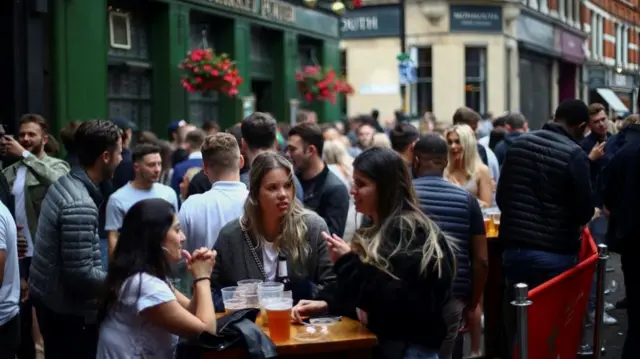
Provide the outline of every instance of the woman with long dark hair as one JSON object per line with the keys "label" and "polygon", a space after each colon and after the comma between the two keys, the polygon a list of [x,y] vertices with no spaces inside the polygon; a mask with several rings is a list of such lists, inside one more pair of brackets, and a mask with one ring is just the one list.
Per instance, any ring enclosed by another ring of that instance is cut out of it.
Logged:
{"label": "woman with long dark hair", "polygon": [[[126,213],[105,282],[105,292],[99,314],[100,328],[97,358],[172,358],[177,336],[194,337],[203,332],[216,333],[216,322],[210,287],[210,278],[215,259],[215,252],[203,247],[190,255],[181,248],[185,238],[181,229],[173,205],[162,199],[147,199],[137,203]],[[193,276],[194,295],[191,301],[172,286],[167,279],[171,265],[180,262],[183,255]]]}
{"label": "woman with long dark hair", "polygon": [[359,230],[349,245],[340,238],[324,233],[337,281],[320,292],[316,301],[301,301],[293,310],[294,319],[323,312],[348,315],[353,312],[380,339],[374,358],[414,358],[435,359],[446,334],[446,328],[443,316],[443,307],[448,300],[456,266],[451,240],[419,209],[407,167],[401,157],[394,150],[383,148],[371,148],[359,155],[354,162],[354,182],[351,192],[354,197],[357,211],[370,217],[373,225]]}

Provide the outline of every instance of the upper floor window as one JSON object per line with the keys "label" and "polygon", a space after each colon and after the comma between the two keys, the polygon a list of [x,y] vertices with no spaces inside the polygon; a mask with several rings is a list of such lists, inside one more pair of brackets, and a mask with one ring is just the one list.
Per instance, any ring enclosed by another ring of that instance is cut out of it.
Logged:
{"label": "upper floor window", "polygon": [[487,113],[487,94],[486,87],[487,69],[486,48],[482,47],[465,47],[465,105],[479,113]]}
{"label": "upper floor window", "polygon": [[415,102],[417,105],[417,112],[421,115],[427,112],[433,112],[433,88],[432,65],[432,49],[429,47],[422,47],[417,49],[417,83],[415,87]]}

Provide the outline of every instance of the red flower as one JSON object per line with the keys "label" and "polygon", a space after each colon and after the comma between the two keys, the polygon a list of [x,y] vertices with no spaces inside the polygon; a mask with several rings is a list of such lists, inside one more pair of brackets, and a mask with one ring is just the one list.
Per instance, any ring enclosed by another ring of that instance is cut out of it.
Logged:
{"label": "red flower", "polygon": [[305,99],[309,101],[328,101],[335,104],[338,95],[349,95],[353,93],[352,87],[344,80],[338,78],[336,71],[332,69],[324,70],[319,66],[306,66],[295,74],[295,78],[298,84],[298,90]]}
{"label": "red flower", "polygon": [[182,60],[178,66],[183,71],[183,76],[181,80],[181,84],[187,91],[192,92],[198,91],[205,93],[211,91],[221,92],[231,97],[236,96],[239,92],[238,87],[243,81],[235,64],[227,54],[216,55],[211,49],[194,49]]}

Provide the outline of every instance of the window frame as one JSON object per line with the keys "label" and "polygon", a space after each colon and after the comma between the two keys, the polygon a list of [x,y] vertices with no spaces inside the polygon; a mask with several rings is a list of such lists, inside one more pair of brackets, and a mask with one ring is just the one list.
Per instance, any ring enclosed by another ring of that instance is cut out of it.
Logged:
{"label": "window frame", "polygon": [[[411,111],[413,115],[421,116],[428,112],[434,112],[433,89],[433,47],[430,45],[424,45],[411,48],[411,60],[415,62],[417,70],[417,82],[413,85],[411,85]],[[430,75],[428,76],[420,76],[422,69]],[[421,58],[420,54],[428,54],[428,60]],[[426,90],[425,96],[421,96],[422,90]],[[424,98],[426,99],[425,104],[420,100]]]}
{"label": "window frame", "polygon": [[[465,59],[464,70],[465,71],[464,78],[465,106],[471,108],[481,114],[487,113],[487,82],[488,60],[487,62],[488,52],[486,46],[480,46],[474,45],[472,46],[465,46],[464,59]],[[477,71],[478,75],[477,77],[471,77],[466,73],[469,65],[467,61],[469,51],[478,51]],[[477,84],[480,90],[479,93],[479,102],[477,108],[467,101],[467,91],[466,89],[469,84]]]}

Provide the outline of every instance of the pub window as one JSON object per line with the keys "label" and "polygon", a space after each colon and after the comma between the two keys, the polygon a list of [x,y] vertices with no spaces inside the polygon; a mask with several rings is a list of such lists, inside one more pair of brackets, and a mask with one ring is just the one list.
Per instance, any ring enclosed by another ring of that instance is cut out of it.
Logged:
{"label": "pub window", "polygon": [[487,112],[486,107],[486,71],[487,67],[486,58],[486,48],[480,47],[465,47],[465,105],[479,113],[483,114]]}
{"label": "pub window", "polygon": [[[343,78],[347,79],[347,51],[345,50],[341,50],[340,53],[340,65],[341,73]],[[341,117],[346,118],[348,111],[348,97],[344,95],[342,95],[341,106]]]}
{"label": "pub window", "polygon": [[313,66],[318,64],[317,53],[317,48],[310,44],[300,44],[298,48],[298,55],[300,68],[304,68],[306,66]]}
{"label": "pub window", "polygon": [[[218,121],[218,92],[210,92],[204,96],[201,92],[188,93],[188,119],[190,123],[200,127],[207,121]],[[192,18],[197,19],[190,24],[190,49],[204,48],[203,49],[211,48],[215,50],[215,42],[211,26],[205,22],[210,21],[208,17],[202,17],[198,18],[196,14],[193,14]]]}
{"label": "pub window", "polygon": [[417,49],[417,70],[416,99],[418,114],[420,116],[427,112],[433,112],[433,88],[432,65],[432,49],[429,47],[422,47]]}
{"label": "pub window", "polygon": [[109,46],[108,55],[108,108],[110,117],[124,117],[133,122],[142,130],[151,130],[151,107],[152,101],[151,80],[152,76],[149,40],[148,23],[137,13],[129,11],[130,29],[130,42],[128,48]]}

